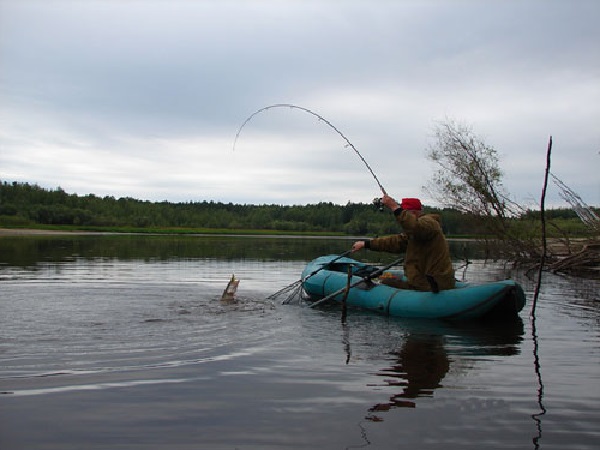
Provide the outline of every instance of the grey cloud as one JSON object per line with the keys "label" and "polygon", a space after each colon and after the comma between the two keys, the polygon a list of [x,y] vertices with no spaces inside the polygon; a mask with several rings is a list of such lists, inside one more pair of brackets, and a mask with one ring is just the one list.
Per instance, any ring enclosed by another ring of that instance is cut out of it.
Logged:
{"label": "grey cloud", "polygon": [[[574,161],[586,161],[588,149],[598,147],[600,61],[594,56],[600,36],[595,22],[600,6],[596,1],[398,1],[324,1],[316,2],[226,1],[147,1],[141,2],[0,0],[0,111],[5,131],[0,137],[0,176],[44,172],[10,164],[7,152],[26,152],[43,145],[76,149],[73,157],[84,159],[85,151],[104,152],[112,157],[159,158],[170,140],[174,149],[182,139],[213,139],[193,153],[208,162],[217,154],[229,154],[234,135],[242,121],[260,107],[279,102],[297,103],[317,111],[337,125],[364,154],[391,189],[402,191],[423,185],[430,169],[423,155],[434,120],[448,116],[473,122],[476,130],[498,144],[512,170],[525,166],[517,162],[528,151],[544,147],[548,134],[555,134],[557,163],[562,163],[561,150],[568,147]],[[269,136],[286,140],[302,156],[303,137],[314,139],[324,161],[320,168],[308,151],[306,163],[281,153],[273,165],[283,172],[292,163],[303,180],[322,170],[324,174],[354,170],[360,181],[364,170],[354,156],[343,153],[343,142],[309,117],[280,111],[255,119],[244,132],[242,144],[254,149]],[[577,168],[564,162],[565,180],[598,203],[598,190],[587,167]],[[176,189],[191,190],[175,180],[172,185],[156,186],[161,195],[180,196]],[[132,185],[141,184],[152,190],[152,174],[132,174]],[[528,184],[514,181],[519,191],[539,189],[531,171]],[[371,196],[371,179],[351,194]],[[215,198],[234,185],[226,179],[210,196]],[[70,175],[57,172],[46,177],[66,186],[61,178]],[[291,183],[288,193],[272,191],[283,199],[295,197]],[[193,178],[193,174],[180,173],[181,178]]]}

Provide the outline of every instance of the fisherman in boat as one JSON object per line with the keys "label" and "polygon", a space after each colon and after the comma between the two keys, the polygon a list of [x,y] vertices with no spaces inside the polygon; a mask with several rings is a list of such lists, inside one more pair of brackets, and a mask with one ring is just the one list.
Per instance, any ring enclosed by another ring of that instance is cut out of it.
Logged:
{"label": "fisherman in boat", "polygon": [[393,253],[400,253],[405,252],[404,271],[407,281],[394,278],[381,278],[382,282],[393,287],[437,292],[440,290],[453,289],[455,285],[454,271],[451,260],[449,248],[441,227],[440,218],[438,214],[423,214],[421,200],[414,198],[404,198],[400,205],[391,197],[385,194],[380,202],[392,211],[397,221],[403,228],[403,233],[367,240],[356,241],[351,248],[353,252],[366,248],[375,251],[383,251]]}

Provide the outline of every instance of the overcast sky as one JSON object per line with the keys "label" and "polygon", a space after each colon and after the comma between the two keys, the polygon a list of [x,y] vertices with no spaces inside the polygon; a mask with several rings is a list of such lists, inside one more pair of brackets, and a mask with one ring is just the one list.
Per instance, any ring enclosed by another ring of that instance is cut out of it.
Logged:
{"label": "overcast sky", "polygon": [[[388,193],[396,198],[420,196],[426,204],[436,204],[422,187],[430,181],[435,167],[426,157],[436,123],[450,118],[467,124],[499,153],[505,188],[517,202],[537,208],[542,188],[548,139],[553,136],[552,171],[590,205],[600,205],[600,0],[388,0],[261,1],[257,0],[0,0],[0,180],[36,183],[46,188],[61,187],[70,193],[131,197],[154,201],[215,201],[256,204],[270,203],[285,204],[368,202],[381,193],[368,169],[342,138],[323,122],[300,110],[277,108],[258,114],[244,127],[234,149],[233,144],[238,127],[256,110],[275,103],[290,103],[311,109],[335,125],[364,157]],[[547,202],[556,206],[569,206],[558,196],[558,188],[550,183]]]}

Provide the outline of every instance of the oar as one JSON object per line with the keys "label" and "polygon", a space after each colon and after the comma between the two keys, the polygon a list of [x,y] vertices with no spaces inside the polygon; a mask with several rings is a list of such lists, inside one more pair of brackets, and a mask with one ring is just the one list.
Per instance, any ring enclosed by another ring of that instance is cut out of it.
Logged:
{"label": "oar", "polygon": [[326,264],[318,268],[308,275],[303,279],[298,280],[291,284],[281,289],[275,293],[269,296],[266,300],[272,300],[274,299],[283,293],[289,291],[299,284],[305,281],[313,276],[322,270],[330,264],[352,253],[352,249],[346,251],[338,256],[334,258]]}
{"label": "oar", "polygon": [[350,290],[352,288],[357,286],[365,281],[369,280],[376,277],[380,275],[385,271],[396,265],[400,264],[404,258],[400,258],[395,261],[383,267],[378,269],[371,273],[363,277],[359,280],[345,287],[340,289],[308,306],[312,308],[329,300],[330,300],[338,295]]}
{"label": "oar", "polygon": [[352,249],[350,249],[331,260],[326,264],[322,266],[315,270],[307,276],[302,280],[299,280],[303,282],[304,282],[329,265],[346,256],[352,253]]}
{"label": "oar", "polygon": [[347,284],[342,301],[342,315],[341,320],[342,324],[346,323],[347,313],[347,303],[346,301],[349,293],[351,281],[353,273],[353,269],[354,265],[352,264],[348,264],[347,273]]}

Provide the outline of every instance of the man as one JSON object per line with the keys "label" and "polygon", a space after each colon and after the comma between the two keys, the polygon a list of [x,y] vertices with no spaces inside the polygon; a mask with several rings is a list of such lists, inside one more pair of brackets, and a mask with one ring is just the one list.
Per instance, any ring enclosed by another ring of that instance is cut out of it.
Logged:
{"label": "man", "polygon": [[448,244],[443,234],[439,216],[432,214],[423,214],[422,207],[420,200],[415,198],[408,198],[402,199],[401,205],[386,194],[382,199],[382,203],[392,211],[398,223],[402,226],[404,233],[368,240],[363,240],[355,242],[352,247],[353,252],[365,248],[377,251],[383,251],[395,253],[406,252],[404,262],[404,272],[407,278],[407,282],[400,280],[383,280],[386,284],[396,287],[436,292],[440,290],[451,289],[455,287],[455,279]]}

